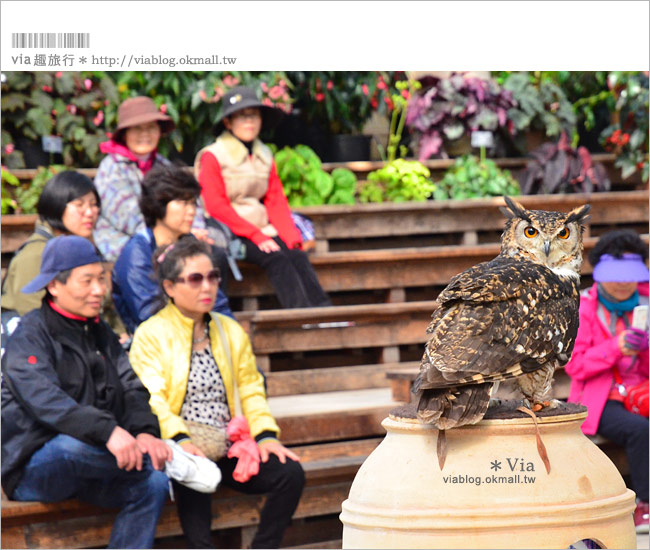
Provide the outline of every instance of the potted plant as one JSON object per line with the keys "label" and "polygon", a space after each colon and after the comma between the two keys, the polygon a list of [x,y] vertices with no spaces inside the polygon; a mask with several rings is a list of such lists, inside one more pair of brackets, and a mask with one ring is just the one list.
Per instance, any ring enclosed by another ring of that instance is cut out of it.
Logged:
{"label": "potted plant", "polygon": [[621,169],[621,175],[624,180],[639,170],[643,182],[648,182],[648,136],[649,132],[648,119],[649,98],[648,87],[648,74],[634,73],[611,72],[608,78],[608,83],[616,98],[615,113],[612,124],[603,131],[601,139],[606,149],[614,152],[618,156],[614,165]]}
{"label": "potted plant", "polygon": [[546,142],[530,153],[531,159],[518,177],[523,195],[579,192],[588,193],[599,191],[608,191],[611,187],[611,183],[603,166],[599,163],[594,163],[588,150],[584,147],[572,148],[567,134],[563,131],[557,143]]}
{"label": "potted plant", "polygon": [[354,204],[357,180],[355,175],[352,171],[342,168],[334,169],[331,174],[323,171],[320,159],[311,148],[305,145],[298,145],[294,148],[285,147],[275,153],[276,167],[289,203],[292,208],[328,204]]}
{"label": "potted plant", "polygon": [[375,112],[382,114],[389,113],[393,106],[392,99],[394,73],[373,71],[363,72],[337,71],[313,71],[311,72],[289,72],[288,74],[295,88],[296,105],[307,124],[317,124],[329,134],[329,145],[325,152],[325,158],[329,161],[337,161],[368,160],[370,151],[370,136],[359,135],[364,125]]}
{"label": "potted plant", "polygon": [[517,137],[513,140],[516,148],[523,154],[533,149],[549,138],[558,138],[563,131],[572,136],[576,131],[576,118],[573,107],[561,88],[549,78],[529,76],[528,72],[518,72],[508,75],[502,86],[511,93],[515,104],[507,110],[507,117],[512,123]]}
{"label": "potted plant", "polygon": [[452,151],[461,154],[469,151],[469,133],[476,130],[496,131],[500,129],[507,130],[507,110],[514,106],[511,92],[500,87],[491,79],[486,80],[475,77],[466,77],[461,74],[453,74],[448,78],[426,77],[422,82],[424,91],[410,103],[406,120],[407,126],[414,132],[418,145],[418,156],[421,161],[436,155],[448,158],[451,148],[462,139],[466,142],[466,150]]}
{"label": "potted plant", "polygon": [[464,156],[456,160],[453,166],[446,171],[441,181],[436,182],[436,189],[433,197],[440,200],[449,199],[465,199],[495,196],[516,196],[521,194],[520,186],[516,179],[512,176],[508,170],[501,170],[493,160],[487,159],[483,148],[481,158],[471,155]]}
{"label": "potted plant", "polygon": [[10,168],[35,167],[39,164],[54,162],[53,155],[44,152],[41,144],[41,137],[53,135],[62,138],[62,153],[60,157],[66,166],[92,166],[97,164],[100,158],[99,143],[108,138],[104,128],[107,108],[118,104],[118,95],[116,86],[106,73],[94,72],[16,72],[10,71],[3,74],[7,77],[2,84],[2,163]]}
{"label": "potted plant", "polygon": [[369,174],[368,179],[359,186],[359,201],[364,202],[384,202],[423,201],[429,198],[435,190],[435,186],[431,180],[429,170],[420,161],[408,161],[402,158],[397,158],[398,154],[405,156],[406,148],[400,145],[409,102],[415,92],[421,86],[419,82],[411,80],[409,81],[398,81],[396,85],[397,93],[392,96],[394,108],[391,118],[390,133],[385,155],[380,151],[386,163],[384,167]]}

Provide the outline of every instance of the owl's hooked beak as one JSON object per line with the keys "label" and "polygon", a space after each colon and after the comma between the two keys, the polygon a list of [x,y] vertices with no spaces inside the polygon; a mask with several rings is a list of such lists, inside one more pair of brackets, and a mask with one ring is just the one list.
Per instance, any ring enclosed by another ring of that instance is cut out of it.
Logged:
{"label": "owl's hooked beak", "polygon": [[550,241],[544,241],[544,251],[547,257],[549,256],[550,250]]}

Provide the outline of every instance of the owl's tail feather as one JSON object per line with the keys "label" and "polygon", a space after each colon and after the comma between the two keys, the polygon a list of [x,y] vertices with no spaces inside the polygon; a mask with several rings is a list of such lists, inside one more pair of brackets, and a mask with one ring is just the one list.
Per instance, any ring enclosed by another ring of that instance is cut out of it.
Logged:
{"label": "owl's tail feather", "polygon": [[418,416],[422,422],[433,424],[438,430],[445,430],[467,424],[473,424],[479,422],[485,414],[488,408],[492,383],[485,383],[466,386],[423,390],[419,398],[418,407]]}

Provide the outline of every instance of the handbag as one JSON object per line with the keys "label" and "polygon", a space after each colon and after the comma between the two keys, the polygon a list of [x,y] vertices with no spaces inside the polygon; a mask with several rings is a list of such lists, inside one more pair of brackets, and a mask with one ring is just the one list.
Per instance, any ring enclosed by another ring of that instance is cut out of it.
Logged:
{"label": "handbag", "polygon": [[[215,462],[224,457],[227,451],[228,436],[226,429],[220,429],[211,425],[189,420],[183,420],[186,426],[191,440],[209,459]],[[233,382],[234,394],[234,403],[237,416],[241,415],[241,406],[238,387],[234,377],[234,372],[230,350],[221,321],[216,314],[212,314],[212,318],[216,325],[219,331],[221,340],[226,354]]]}
{"label": "handbag", "polygon": [[647,418],[649,415],[649,385],[648,381],[642,382],[630,387],[626,387],[622,380],[617,368],[613,367],[613,372],[618,392],[623,398],[624,407],[629,411]]}

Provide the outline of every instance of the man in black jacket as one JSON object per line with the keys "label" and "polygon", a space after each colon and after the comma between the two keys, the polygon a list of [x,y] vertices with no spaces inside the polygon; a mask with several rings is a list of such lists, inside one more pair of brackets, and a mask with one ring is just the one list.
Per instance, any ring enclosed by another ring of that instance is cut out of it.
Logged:
{"label": "man in black jacket", "polygon": [[22,290],[27,293],[47,288],[41,308],[25,315],[9,341],[2,362],[2,487],[11,499],[55,502],[70,498],[77,498],[100,506],[122,508],[113,525],[109,548],[152,548],[157,523],[168,494],[168,477],[161,471],[173,455],[170,449],[159,437],[159,424],[148,403],[150,395],[131,368],[127,357],[114,333],[98,316],[106,287],[106,271],[91,241],[77,236],[61,236],[49,241],[43,254],[40,274]]}

